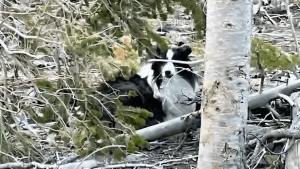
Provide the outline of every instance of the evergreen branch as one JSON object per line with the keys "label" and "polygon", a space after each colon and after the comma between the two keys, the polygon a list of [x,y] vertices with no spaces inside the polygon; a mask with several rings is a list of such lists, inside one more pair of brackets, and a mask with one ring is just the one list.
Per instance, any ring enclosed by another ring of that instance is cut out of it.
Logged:
{"label": "evergreen branch", "polygon": [[79,169],[81,164],[87,159],[94,154],[105,149],[110,148],[126,148],[126,146],[122,145],[109,145],[111,146],[106,146],[102,148],[99,148],[87,156],[83,159],[82,159],[80,163],[77,167],[76,169]]}

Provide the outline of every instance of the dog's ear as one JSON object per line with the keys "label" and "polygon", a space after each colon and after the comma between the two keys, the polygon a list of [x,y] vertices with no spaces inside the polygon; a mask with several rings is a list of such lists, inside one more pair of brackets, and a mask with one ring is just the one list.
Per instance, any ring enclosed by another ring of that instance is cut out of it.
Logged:
{"label": "dog's ear", "polygon": [[165,59],[166,57],[166,52],[162,49],[158,47],[156,47],[156,54],[155,58],[158,59]]}
{"label": "dog's ear", "polygon": [[192,50],[191,47],[187,46],[183,46],[178,48],[180,53],[183,54],[181,55],[187,57],[191,54]]}
{"label": "dog's ear", "polygon": [[181,41],[179,42],[178,42],[177,46],[181,46],[185,43]]}
{"label": "dog's ear", "polygon": [[159,58],[160,56],[162,51],[161,50],[159,47],[156,47],[156,56],[154,57]]}

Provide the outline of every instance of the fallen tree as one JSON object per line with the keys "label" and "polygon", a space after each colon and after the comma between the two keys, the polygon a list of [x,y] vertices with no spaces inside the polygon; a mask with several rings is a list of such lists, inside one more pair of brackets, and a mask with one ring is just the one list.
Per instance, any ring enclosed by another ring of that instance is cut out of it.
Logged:
{"label": "fallen tree", "polygon": [[[260,93],[256,93],[249,95],[248,100],[248,107],[251,109],[264,106],[271,100],[276,98],[283,97],[285,100],[284,95],[288,95],[292,94],[295,89],[299,87],[300,87],[300,79],[296,80],[288,79],[290,80],[286,83],[288,84],[283,84],[273,88],[269,89],[266,90]],[[289,101],[288,99],[287,101]]]}
{"label": "fallen tree", "polygon": [[183,132],[187,130],[192,127],[199,128],[201,123],[200,117],[198,112],[194,112],[189,114],[173,119],[156,125],[141,129],[135,132],[139,135],[139,136],[145,140],[151,141],[152,140],[156,140],[156,139],[170,136],[178,134]]}
{"label": "fallen tree", "polygon": [[[201,124],[200,115],[200,111],[194,112],[165,122],[136,131],[137,134],[142,138],[149,141],[178,134],[184,132],[192,126],[199,128]],[[249,95],[248,100],[248,105],[250,109],[265,106],[270,100],[282,97],[286,99],[290,98],[284,96],[292,94],[294,90],[300,86],[300,80],[289,80],[287,84],[283,84],[279,86],[266,90],[260,93],[256,93]]]}

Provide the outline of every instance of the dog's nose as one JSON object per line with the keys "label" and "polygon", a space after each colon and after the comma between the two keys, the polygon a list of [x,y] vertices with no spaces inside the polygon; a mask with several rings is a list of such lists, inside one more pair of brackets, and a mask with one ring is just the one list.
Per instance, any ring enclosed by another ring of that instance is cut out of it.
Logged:
{"label": "dog's nose", "polygon": [[168,78],[171,74],[171,71],[165,71],[165,74]]}

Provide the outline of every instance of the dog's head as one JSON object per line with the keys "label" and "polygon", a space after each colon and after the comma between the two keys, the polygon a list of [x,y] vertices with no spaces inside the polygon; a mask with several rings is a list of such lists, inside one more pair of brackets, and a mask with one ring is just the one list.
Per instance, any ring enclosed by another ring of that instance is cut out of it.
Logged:
{"label": "dog's head", "polygon": [[162,80],[162,79],[171,78],[172,76],[181,72],[182,68],[191,68],[189,65],[185,64],[180,64],[171,62],[172,60],[185,61],[189,61],[188,55],[192,52],[192,49],[188,46],[184,45],[180,44],[180,46],[177,46],[169,48],[167,52],[162,51],[161,49],[157,48],[157,54],[156,59],[162,59],[171,61],[169,62],[154,62],[151,67],[153,71],[153,77],[157,84],[159,86]]}
{"label": "dog's head", "polygon": [[198,90],[197,77],[192,71],[191,67],[187,64],[173,63],[174,60],[179,61],[190,61],[189,56],[192,50],[189,46],[184,45],[180,45],[169,48],[167,52],[163,53],[159,48],[158,53],[161,59],[167,60],[167,62],[163,62],[157,61],[152,64],[153,75],[152,87],[154,95],[153,94],[154,98],[161,100],[163,106],[163,110],[167,117],[164,117],[164,121],[172,119],[178,117],[187,113],[195,111],[196,107],[196,103],[189,104],[185,104],[189,99],[193,99],[197,90]]}
{"label": "dog's head", "polygon": [[[174,47],[169,49],[166,54],[166,59],[171,61],[172,60],[185,61],[189,61],[188,57],[192,50],[189,46],[181,46],[177,47]],[[180,71],[180,69],[185,68],[186,68],[187,65],[183,64],[179,64],[170,62],[167,62],[163,67],[162,72],[162,76],[165,78],[169,78],[171,77]]]}

